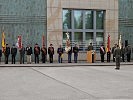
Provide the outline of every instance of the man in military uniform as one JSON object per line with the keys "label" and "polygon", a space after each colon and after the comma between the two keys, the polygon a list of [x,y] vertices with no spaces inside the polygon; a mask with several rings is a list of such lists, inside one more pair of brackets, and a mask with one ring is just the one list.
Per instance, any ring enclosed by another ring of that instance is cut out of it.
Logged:
{"label": "man in military uniform", "polygon": [[93,47],[91,42],[90,45],[88,47],[88,51],[93,50]]}
{"label": "man in military uniform", "polygon": [[117,46],[114,51],[114,56],[116,60],[116,68],[114,69],[119,70],[120,68],[120,64],[121,54],[121,50],[118,45]]}
{"label": "man in military uniform", "polygon": [[54,48],[52,44],[50,44],[50,47],[48,49],[49,59],[50,63],[53,63],[53,58],[54,52]]}
{"label": "man in military uniform", "polygon": [[44,44],[41,49],[42,59],[42,63],[45,63],[46,61],[47,51],[47,49]]}
{"label": "man in military uniform", "polygon": [[101,62],[104,62],[104,56],[106,52],[105,53],[105,48],[103,44],[102,44],[100,48],[100,50]]}
{"label": "man in military uniform", "polygon": [[16,59],[15,59],[17,52],[17,47],[16,49],[15,44],[13,44],[13,47],[11,49],[12,60],[12,64],[15,64]]}
{"label": "man in military uniform", "polygon": [[114,51],[117,46],[117,44],[114,44],[114,46],[112,48],[113,60],[114,63],[115,61]]}
{"label": "man in military uniform", "polygon": [[131,48],[129,44],[126,48],[127,61],[128,62],[130,62],[131,56]]}
{"label": "man in military uniform", "polygon": [[77,61],[79,49],[77,46],[77,44],[75,44],[75,46],[73,48],[74,58],[74,62],[77,63]]}
{"label": "man in military uniform", "polygon": [[40,48],[36,42],[34,49],[35,62],[36,63],[34,64],[39,63],[39,58],[40,52]]}
{"label": "man in military uniform", "polygon": [[8,44],[6,44],[6,48],[4,53],[5,55],[5,64],[8,64],[8,60],[10,53],[10,46],[9,48]]}

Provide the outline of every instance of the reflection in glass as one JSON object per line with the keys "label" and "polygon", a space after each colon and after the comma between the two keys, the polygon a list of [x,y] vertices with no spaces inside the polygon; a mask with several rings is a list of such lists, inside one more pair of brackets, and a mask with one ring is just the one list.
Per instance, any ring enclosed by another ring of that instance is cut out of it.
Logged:
{"label": "reflection in glass", "polygon": [[71,29],[71,10],[63,10],[63,29],[66,29],[65,25],[67,25],[67,28],[70,29]]}
{"label": "reflection in glass", "polygon": [[83,12],[80,10],[74,10],[74,28],[77,29],[83,29]]}
{"label": "reflection in glass", "polygon": [[82,42],[83,40],[83,33],[81,32],[75,32],[74,34],[74,38],[76,42]]}
{"label": "reflection in glass", "polygon": [[88,29],[93,29],[93,11],[86,11],[85,14],[85,28]]}
{"label": "reflection in glass", "polygon": [[101,45],[103,43],[104,39],[104,34],[101,32],[97,32],[96,37],[96,39],[97,45]]}
{"label": "reflection in glass", "polygon": [[96,28],[99,29],[103,29],[104,27],[104,11],[97,11],[96,14]]}

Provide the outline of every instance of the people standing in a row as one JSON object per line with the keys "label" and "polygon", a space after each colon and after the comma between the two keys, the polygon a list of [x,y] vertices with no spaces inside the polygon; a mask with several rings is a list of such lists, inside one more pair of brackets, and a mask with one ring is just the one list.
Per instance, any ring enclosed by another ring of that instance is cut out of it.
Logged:
{"label": "people standing in a row", "polygon": [[12,60],[12,64],[15,64],[16,60],[17,48],[16,49],[15,44],[13,44],[13,47],[11,49]]}
{"label": "people standing in a row", "polygon": [[61,45],[60,45],[58,49],[57,48],[58,58],[58,62],[61,63],[62,63],[63,57],[63,49]]}
{"label": "people standing in a row", "polygon": [[103,43],[100,48],[100,50],[101,62],[104,62],[104,56],[106,52],[105,53],[105,48]]}
{"label": "people standing in a row", "polygon": [[50,44],[50,47],[48,49],[49,59],[50,63],[53,63],[53,58],[54,52],[54,48],[52,44]]}

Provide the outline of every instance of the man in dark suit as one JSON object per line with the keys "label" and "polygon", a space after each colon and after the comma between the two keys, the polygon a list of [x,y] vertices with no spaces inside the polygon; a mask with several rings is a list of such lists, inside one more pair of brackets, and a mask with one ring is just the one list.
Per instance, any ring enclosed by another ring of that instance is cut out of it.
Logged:
{"label": "man in dark suit", "polygon": [[24,65],[24,59],[25,53],[25,49],[22,43],[22,46],[19,51],[20,53],[20,64],[22,64],[23,63]]}
{"label": "man in dark suit", "polygon": [[6,47],[4,55],[5,53],[5,64],[8,64],[8,60],[10,53],[10,46],[9,48],[8,44],[6,44]]}
{"label": "man in dark suit", "polygon": [[35,61],[35,63],[39,63],[39,58],[40,52],[40,48],[36,42],[34,49]]}
{"label": "man in dark suit", "polygon": [[131,48],[129,44],[126,48],[127,61],[128,62],[130,62],[131,56]]}
{"label": "man in dark suit", "polygon": [[50,63],[53,63],[53,58],[54,52],[54,48],[52,44],[50,44],[50,47],[48,49],[49,59]]}
{"label": "man in dark suit", "polygon": [[26,48],[27,58],[27,64],[31,64],[31,55],[33,54],[32,49],[32,48],[29,44]]}
{"label": "man in dark suit", "polygon": [[15,44],[13,44],[13,47],[11,49],[12,60],[12,64],[15,64],[16,59],[15,59],[17,52],[17,47],[16,49]]}
{"label": "man in dark suit", "polygon": [[45,63],[46,61],[47,51],[47,49],[44,44],[41,49],[42,55],[42,63]]}
{"label": "man in dark suit", "polygon": [[74,58],[74,62],[77,63],[77,61],[79,49],[77,46],[77,44],[75,44],[75,46],[73,48]]}
{"label": "man in dark suit", "polygon": [[1,63],[2,51],[0,48],[0,63]]}
{"label": "man in dark suit", "polygon": [[62,49],[61,44],[57,50],[58,56],[58,62],[61,63],[62,63],[62,59],[64,58],[62,58],[63,52],[63,47]]}
{"label": "man in dark suit", "polygon": [[100,48],[100,50],[101,62],[104,62],[104,56],[106,52],[105,53],[105,48],[103,44],[102,44]]}
{"label": "man in dark suit", "polygon": [[114,63],[115,61],[114,51],[117,46],[117,44],[114,44],[114,46],[112,48],[113,60]]}

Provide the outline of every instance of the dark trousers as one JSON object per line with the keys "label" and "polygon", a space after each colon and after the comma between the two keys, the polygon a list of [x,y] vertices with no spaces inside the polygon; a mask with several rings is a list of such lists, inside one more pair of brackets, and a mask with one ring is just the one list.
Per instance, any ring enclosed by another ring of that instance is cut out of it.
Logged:
{"label": "dark trousers", "polygon": [[45,63],[46,61],[46,55],[42,55],[42,63]]}
{"label": "dark trousers", "polygon": [[61,55],[58,55],[58,62],[61,63],[62,63],[62,59]]}
{"label": "dark trousers", "polygon": [[116,69],[119,69],[120,67],[120,57],[116,57]]}
{"label": "dark trousers", "polygon": [[15,64],[15,55],[12,55],[12,64]]}
{"label": "dark trousers", "polygon": [[68,63],[71,63],[71,58],[72,54],[69,54],[68,52]]}
{"label": "dark trousers", "polygon": [[125,62],[124,59],[124,54],[122,54],[122,61]]}
{"label": "dark trousers", "polygon": [[104,54],[101,54],[101,62],[104,62]]}
{"label": "dark trousers", "polygon": [[109,52],[107,52],[107,62],[110,62],[111,53]]}
{"label": "dark trousers", "polygon": [[50,63],[53,63],[53,55],[49,55],[49,59]]}
{"label": "dark trousers", "polygon": [[127,54],[127,62],[130,62],[131,55],[129,54]]}
{"label": "dark trousers", "polygon": [[35,55],[35,63],[39,63],[39,55]]}
{"label": "dark trousers", "polygon": [[78,54],[76,53],[74,53],[74,62],[77,63]]}
{"label": "dark trousers", "polygon": [[8,57],[10,56],[5,56],[5,64],[8,64]]}
{"label": "dark trousers", "polygon": [[20,55],[20,64],[22,64],[23,63],[24,65],[24,55]]}
{"label": "dark trousers", "polygon": [[113,54],[113,62],[115,62],[115,56]]}

